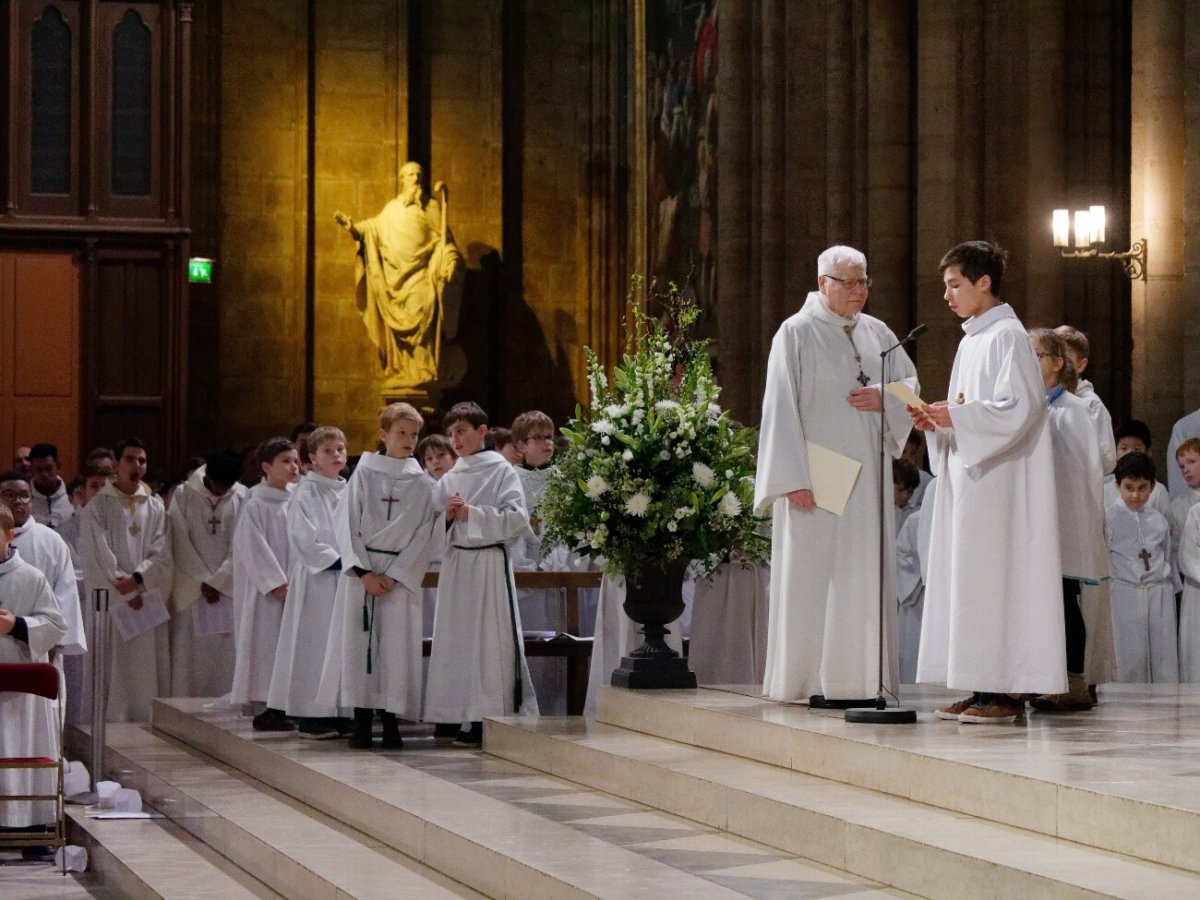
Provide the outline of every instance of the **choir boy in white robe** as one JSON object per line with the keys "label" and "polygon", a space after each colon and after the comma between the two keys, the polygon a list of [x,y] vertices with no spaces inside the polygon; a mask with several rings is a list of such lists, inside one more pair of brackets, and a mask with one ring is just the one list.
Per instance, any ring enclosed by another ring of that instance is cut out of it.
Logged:
{"label": "choir boy in white robe", "polygon": [[[110,591],[110,607],[124,602],[134,609],[142,609],[144,591],[155,590],[166,600],[172,581],[172,558],[164,505],[143,481],[146,470],[146,451],[140,439],[129,437],[116,446],[118,458],[115,480],[106,484],[85,508],[81,539],[81,555],[87,598],[91,598],[97,588]],[[149,722],[153,698],[170,695],[169,627],[162,623],[124,642],[109,618],[112,638],[109,642],[107,720]]]}
{"label": "choir boy in white robe", "polygon": [[934,477],[927,469],[927,451],[925,437],[918,429],[912,429],[902,452],[901,457],[911,462],[918,472],[919,484],[912,496],[909,503],[915,510],[922,506],[926,489]]}
{"label": "choir boy in white robe", "polygon": [[268,707],[284,710],[289,718],[296,718],[300,737],[319,741],[339,737],[348,724],[341,722],[336,705],[318,702],[317,695],[328,644],[342,565],[334,527],[334,514],[347,483],[339,474],[347,462],[346,438],[339,429],[323,425],[309,434],[308,443],[312,469],[299,483],[288,504],[287,517],[291,559],[288,596],[285,604],[268,697]]}
{"label": "choir boy in white robe", "polygon": [[[1128,420],[1116,432],[1116,456],[1118,460],[1129,452],[1138,452],[1149,455],[1152,441],[1151,433],[1148,426],[1140,420]],[[1159,512],[1171,523],[1170,496],[1165,484],[1155,481],[1148,503],[1149,507]],[[1106,509],[1120,500],[1114,475],[1106,476],[1104,501]],[[1172,544],[1176,543],[1177,536],[1172,534]]]}
{"label": "choir boy in white robe", "polygon": [[85,467],[83,488],[79,495],[72,516],[61,524],[57,532],[69,546],[78,577],[83,578],[79,556],[81,528],[84,510],[88,504],[110,479],[110,473],[105,467],[89,462]]}
{"label": "choir boy in white robe", "polygon": [[[11,510],[0,502],[0,663],[47,662],[50,651],[64,641],[66,625],[54,593],[43,574],[10,548],[14,525]],[[2,693],[0,699],[0,757],[58,757],[61,753],[57,737],[57,709],[51,701],[30,694]],[[0,827],[14,829],[35,828],[54,822],[55,812],[53,801],[0,803]],[[55,776],[52,771],[37,773],[26,770],[0,770],[0,794],[54,793]],[[37,851],[30,847],[27,857],[34,857]]]}
{"label": "choir boy in white robe", "polygon": [[36,521],[55,530],[71,517],[74,511],[66,485],[59,473],[58,450],[55,445],[48,443],[38,443],[31,448],[30,455],[32,470],[31,481],[33,489],[33,516]]}
{"label": "choir boy in white robe", "polygon": [[[176,572],[171,598],[172,694],[179,697],[222,697],[231,690],[235,656],[232,610],[233,585],[231,543],[240,508],[246,496],[246,488],[238,482],[242,464],[240,454],[228,449],[213,455],[206,464],[196,469],[174,493],[168,513]],[[195,619],[218,603],[228,608],[228,630],[197,635]]]}
{"label": "choir boy in white robe", "polygon": [[[1186,440],[1200,438],[1200,410],[1196,410],[1178,420],[1173,427],[1167,450],[1168,459],[1175,458],[1176,451]],[[1168,467],[1168,486],[1171,496],[1175,497],[1185,493],[1190,484],[1182,477],[1182,473]]]}
{"label": "choir boy in white robe", "polygon": [[1177,683],[1179,679],[1178,634],[1170,555],[1170,532],[1165,518],[1147,503],[1155,481],[1155,467],[1149,455],[1135,451],[1120,457],[1114,471],[1120,499],[1107,509],[1107,520],[1112,581],[1111,588],[1118,675],[1120,681],[1139,683]]}
{"label": "choir boy in white robe", "polygon": [[1173,564],[1178,558],[1179,541],[1192,507],[1200,502],[1200,438],[1190,438],[1179,444],[1174,453],[1175,466],[1183,480],[1185,485],[1184,489],[1171,498],[1169,521],[1171,527],[1173,542]]}
{"label": "choir boy in white robe", "polygon": [[235,617],[235,667],[230,702],[243,707],[243,713],[254,715],[253,729],[263,731],[287,731],[296,727],[282,709],[266,707],[285,604],[289,591],[290,549],[288,537],[287,510],[291,488],[300,476],[299,455],[291,440],[277,436],[264,442],[254,451],[263,479],[250,489],[237,519],[232,546],[232,570]]}
{"label": "choir boy in white robe", "polygon": [[1090,343],[1085,333],[1069,325],[1061,325],[1054,331],[1063,341],[1066,348],[1066,357],[1076,372],[1077,384],[1073,394],[1087,403],[1100,453],[1101,463],[1106,476],[1111,473],[1116,461],[1116,452],[1111,415],[1103,402],[1096,393],[1093,384],[1083,376],[1090,364]]}
{"label": "choir boy in white robe", "polygon": [[[439,433],[432,433],[420,440],[413,454],[428,476],[436,483],[452,468],[457,458],[448,438]],[[423,588],[423,624],[422,633],[424,638],[432,638],[436,602],[437,588]],[[428,564],[430,570],[439,570],[444,546],[443,542],[437,542],[437,546],[432,549]],[[447,729],[447,736],[456,737],[459,729],[455,724],[452,733]]]}
{"label": "choir boy in white robe", "polygon": [[1087,643],[1095,638],[1088,630],[1079,599],[1081,583],[1098,584],[1108,579],[1109,571],[1102,502],[1103,466],[1087,402],[1070,393],[1078,379],[1066,353],[1065,342],[1051,329],[1033,329],[1029,334],[1043,376],[1054,463],[1062,574],[1068,690],[1065,694],[1040,696],[1030,702],[1038,710],[1060,712],[1090,710],[1094,704],[1086,671]]}
{"label": "choir boy in white robe", "polygon": [[923,505],[906,518],[897,536],[897,576],[898,598],[897,622],[899,674],[901,684],[915,683],[916,677],[924,605],[925,583],[928,567],[933,498],[936,493],[936,478],[922,484],[925,489]]}
{"label": "choir boy in white robe", "polygon": [[1181,535],[1178,558],[1179,571],[1183,579],[1183,588],[1179,624],[1179,651],[1180,681],[1187,683],[1200,682],[1200,503],[1190,509]]}
{"label": "choir boy in white robe", "polygon": [[1001,295],[1007,253],[988,243],[976,240],[953,247],[939,263],[949,307],[965,323],[951,373],[948,399],[912,410],[914,424],[926,432],[938,482],[933,510],[929,572],[926,587],[917,680],[972,692],[971,696],[937,711],[938,716],[966,723],[1009,724],[1023,715],[1022,693],[1057,694],[1067,688],[1057,511],[1048,498],[1054,496],[1054,470],[1042,377],[1025,329]]}
{"label": "choir boy in white robe", "polygon": [[[18,552],[23,560],[43,573],[55,594],[66,625],[66,632],[60,642],[50,652],[50,659],[63,674],[65,670],[64,656],[83,656],[87,651],[86,633],[82,616],[78,584],[69,548],[57,532],[38,522],[31,515],[31,486],[22,473],[15,471],[0,476],[0,502],[6,503],[12,511],[14,522],[13,536],[10,546]],[[60,702],[66,703],[66,696],[60,696]]]}
{"label": "choir boy in white robe", "polygon": [[434,483],[422,470],[412,455],[424,420],[415,408],[408,403],[392,403],[380,413],[380,434],[386,453],[363,453],[335,511],[335,531],[343,574],[338,587],[335,611],[316,701],[322,705],[354,709],[354,726],[349,745],[360,750],[372,747],[374,710],[382,710],[382,749],[399,749],[403,746],[398,719],[419,720],[422,697],[422,583],[432,545],[444,535],[443,519],[433,502]]}
{"label": "choir boy in white robe", "polygon": [[[892,457],[899,456],[912,427],[902,402],[880,389],[882,351],[898,343],[895,334],[881,321],[863,313],[870,283],[865,255],[853,248],[837,246],[825,250],[817,260],[818,290],[809,293],[802,309],[782,323],[774,338],[768,360],[755,493],[755,512],[772,511],[773,535],[768,643],[763,693],[773,700],[792,701],[805,698],[815,707],[873,706],[878,684],[879,615],[880,495],[891,484],[880,485],[880,407],[886,402],[885,445]],[[807,441],[862,464],[841,516],[815,505]],[[885,596],[895,596],[895,534],[893,505],[886,504],[883,533]],[[885,607],[885,686],[895,691],[898,677],[895,654],[894,605]],[[891,353],[890,377],[919,392],[915,368],[902,347]]]}
{"label": "choir boy in white robe", "polygon": [[497,452],[484,449],[488,415],[474,402],[457,403],[444,417],[443,425],[459,458],[437,485],[435,503],[444,513],[446,547],[441,570],[425,705],[425,721],[461,724],[458,743],[472,747],[482,744],[482,719],[490,715],[537,715],[538,707],[525,659],[520,616],[509,553],[529,525],[521,483],[511,464]]}

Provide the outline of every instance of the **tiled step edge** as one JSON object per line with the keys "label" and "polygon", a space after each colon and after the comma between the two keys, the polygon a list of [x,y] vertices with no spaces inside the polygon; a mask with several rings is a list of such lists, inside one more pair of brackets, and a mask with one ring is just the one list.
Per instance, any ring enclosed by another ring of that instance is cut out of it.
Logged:
{"label": "tiled step edge", "polygon": [[[1200,873],[1200,816],[1193,812],[928,755],[833,734],[724,713],[718,708],[695,707],[648,691],[631,691],[608,687],[601,688],[597,721],[821,777],[1124,855]],[[872,726],[862,726],[866,739]]]}
{"label": "tiled step edge", "polygon": [[281,895],[221,858],[208,847],[176,825],[166,820],[98,820],[85,818],[83,806],[68,806],[68,841],[88,848],[88,870],[99,876],[103,887],[114,895],[135,900],[205,900],[218,897],[222,900],[281,900]]}
{"label": "tiled step edge", "polygon": [[1031,897],[1200,896],[1200,875],[1170,868],[761,763],[601,724],[574,720],[529,721],[515,718],[486,721],[485,745],[493,755],[630,800],[646,804],[854,874],[924,896],[951,896],[974,893],[967,885],[985,886],[987,896]]}
{"label": "tiled step edge", "polygon": [[479,896],[476,892],[362,835],[352,835],[342,831],[321,814],[280,798],[279,794],[162,735],[138,725],[110,726],[107,737],[109,774],[126,786],[138,788],[146,801],[229,860],[287,897],[356,897],[374,892],[386,884],[388,897],[425,899]]}
{"label": "tiled step edge", "polygon": [[[634,900],[678,896],[701,898],[735,897],[734,893],[701,879],[528,812],[407,767],[395,766],[386,775],[371,769],[372,759],[369,754],[351,774],[335,777],[318,769],[329,760],[304,765],[262,744],[244,739],[185,709],[187,701],[155,700],[153,727],[454,879],[492,897],[522,899],[533,897],[573,898],[618,897]],[[573,852],[563,853],[560,843],[569,838]]]}

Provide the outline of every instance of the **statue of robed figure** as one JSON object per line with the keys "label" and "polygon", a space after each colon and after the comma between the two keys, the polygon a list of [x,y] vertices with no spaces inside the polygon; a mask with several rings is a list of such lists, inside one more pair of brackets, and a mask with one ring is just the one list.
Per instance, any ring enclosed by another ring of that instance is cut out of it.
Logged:
{"label": "statue of robed figure", "polygon": [[424,198],[421,165],[409,161],[400,168],[400,193],[375,217],[357,222],[338,211],[334,218],[358,243],[356,273],[356,303],[386,377],[385,397],[436,401],[441,387],[461,380],[463,367],[458,363],[448,367],[443,360],[442,342],[455,336],[465,263],[447,225],[448,191],[441,181],[434,187],[434,197]]}

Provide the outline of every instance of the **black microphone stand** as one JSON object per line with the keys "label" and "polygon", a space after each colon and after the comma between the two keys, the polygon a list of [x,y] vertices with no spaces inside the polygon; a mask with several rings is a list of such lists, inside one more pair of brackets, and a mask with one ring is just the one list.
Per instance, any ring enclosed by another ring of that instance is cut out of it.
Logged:
{"label": "black microphone stand", "polygon": [[844,716],[846,722],[866,724],[911,724],[917,721],[917,710],[900,706],[888,707],[884,682],[885,601],[886,540],[886,513],[889,500],[887,488],[891,481],[888,471],[889,454],[886,449],[885,435],[886,425],[886,390],[889,383],[889,366],[891,354],[897,349],[914,340],[927,330],[927,325],[919,324],[902,340],[881,352],[880,413],[880,437],[879,442],[880,476],[879,541],[878,682],[875,706],[846,709]]}

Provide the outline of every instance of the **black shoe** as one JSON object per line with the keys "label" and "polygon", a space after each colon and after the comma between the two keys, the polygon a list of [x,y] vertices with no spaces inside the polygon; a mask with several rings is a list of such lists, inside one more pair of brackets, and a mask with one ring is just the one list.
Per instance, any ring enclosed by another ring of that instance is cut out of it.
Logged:
{"label": "black shoe", "polygon": [[283,711],[276,709],[269,708],[253,718],[252,726],[255,731],[278,732],[290,731],[296,729],[296,723],[287,717]]}
{"label": "black shoe", "polygon": [[465,731],[460,731],[454,743],[456,746],[471,747],[480,747],[483,742],[483,731],[482,722],[473,722],[469,730]]}
{"label": "black shoe", "polygon": [[397,750],[403,748],[403,741],[400,733],[398,719],[394,714],[386,712],[382,713],[383,732],[380,747],[385,750]]}
{"label": "black shoe", "polygon": [[346,737],[352,734],[355,729],[355,725],[352,719],[348,717],[341,716],[325,719],[326,723],[337,731],[340,737]]}
{"label": "black shoe", "polygon": [[828,699],[823,695],[818,694],[809,697],[809,707],[815,709],[833,709],[842,710],[854,708],[868,708],[876,706],[876,699]]}
{"label": "black shoe", "polygon": [[322,718],[300,718],[298,729],[299,737],[311,740],[327,740],[339,738],[338,730],[329,725],[327,720]]}
{"label": "black shoe", "polygon": [[348,745],[354,749],[370,749],[373,745],[373,731],[374,711],[371,709],[355,708],[354,713],[353,729],[350,735]]}
{"label": "black shoe", "polygon": [[449,723],[436,723],[434,729],[434,737],[444,739],[456,739],[461,732],[460,725]]}
{"label": "black shoe", "polygon": [[22,860],[44,862],[53,861],[55,854],[54,847],[47,845],[21,847],[21,852]]}

